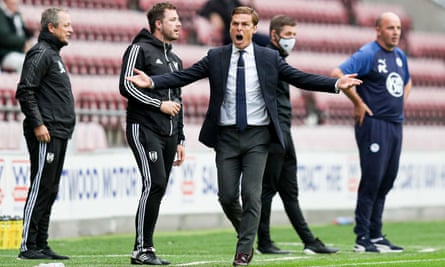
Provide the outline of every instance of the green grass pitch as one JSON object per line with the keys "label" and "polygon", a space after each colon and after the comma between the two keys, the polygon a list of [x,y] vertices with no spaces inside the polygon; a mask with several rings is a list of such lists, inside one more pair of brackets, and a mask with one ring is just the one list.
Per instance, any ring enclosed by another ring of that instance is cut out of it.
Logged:
{"label": "green grass pitch", "polygon": [[[434,221],[430,222],[413,222],[385,223],[384,231],[392,242],[404,247],[405,251],[401,253],[352,253],[354,238],[351,225],[311,225],[314,234],[327,244],[340,249],[340,252],[334,255],[304,255],[301,241],[291,227],[275,227],[271,229],[273,239],[280,248],[292,251],[289,255],[255,255],[249,266],[312,267],[326,266],[333,267],[359,266],[430,267],[445,267],[445,221]],[[206,266],[214,267],[231,266],[233,258],[236,239],[232,228],[215,230],[159,232],[155,233],[155,243],[157,251],[157,255],[170,261],[172,266]],[[130,266],[130,255],[133,244],[133,234],[117,235],[50,240],[50,246],[58,253],[69,255],[71,259],[63,262],[66,267],[81,267]],[[45,260],[16,260],[18,250],[0,250],[0,266],[21,267],[32,267],[43,263],[58,262]]]}

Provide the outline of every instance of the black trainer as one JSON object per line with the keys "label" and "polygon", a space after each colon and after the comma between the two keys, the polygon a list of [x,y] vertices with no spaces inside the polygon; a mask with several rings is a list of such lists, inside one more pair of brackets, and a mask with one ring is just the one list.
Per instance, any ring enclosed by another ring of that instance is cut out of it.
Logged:
{"label": "black trainer", "polygon": [[257,253],[262,254],[289,254],[290,252],[291,251],[282,250],[274,245],[275,244],[271,243],[270,244],[263,246],[258,246],[257,249]]}
{"label": "black trainer", "polygon": [[153,251],[149,251],[143,250],[145,251],[134,251],[131,257],[131,264],[140,265],[168,265],[171,263],[170,262],[157,257]]}
{"label": "black trainer", "polygon": [[384,236],[378,238],[372,239],[369,240],[378,248],[380,252],[403,252],[403,247],[401,247],[392,243]]}
{"label": "black trainer", "polygon": [[40,250],[41,253],[47,256],[51,259],[60,260],[68,260],[69,258],[68,256],[60,255],[53,251],[50,247],[46,247],[46,248]]}
{"label": "black trainer", "polygon": [[353,249],[354,252],[366,252],[379,253],[380,251],[377,246],[373,243],[372,243],[370,239],[366,237],[357,237],[356,242]]}
{"label": "black trainer", "polygon": [[29,250],[20,252],[17,259],[21,259],[25,260],[30,259],[30,260],[37,259],[52,259],[47,255],[43,254],[40,250],[32,249]]}
{"label": "black trainer", "polygon": [[324,244],[320,239],[317,238],[313,241],[315,242],[305,244],[303,252],[308,255],[319,254],[331,254],[335,253],[339,251],[338,249],[329,247]]}

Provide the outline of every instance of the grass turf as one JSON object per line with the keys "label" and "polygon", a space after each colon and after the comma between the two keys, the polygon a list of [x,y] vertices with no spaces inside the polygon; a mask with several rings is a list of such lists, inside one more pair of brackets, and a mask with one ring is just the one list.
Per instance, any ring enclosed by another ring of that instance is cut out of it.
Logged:
{"label": "grass turf", "polygon": [[[292,251],[290,255],[255,255],[250,266],[310,267],[321,266],[339,267],[352,266],[436,267],[445,266],[445,221],[435,221],[431,222],[413,222],[385,223],[384,232],[388,234],[387,238],[394,243],[404,247],[405,251],[401,253],[352,253],[354,238],[351,225],[329,225],[311,226],[312,232],[328,245],[339,248],[340,252],[334,255],[303,255],[303,245],[291,227],[275,227],[271,229],[273,239],[280,248]],[[156,232],[155,241],[158,256],[172,262],[171,266],[210,266],[214,267],[231,266],[233,258],[236,239],[232,228],[226,229],[199,231]],[[74,266],[81,267],[130,266],[130,255],[133,244],[133,235],[116,235],[50,240],[50,245],[56,252],[72,257],[67,261],[63,261],[66,267]],[[42,263],[61,262],[44,260],[16,260],[18,250],[0,250],[0,266],[21,267],[32,267]]]}

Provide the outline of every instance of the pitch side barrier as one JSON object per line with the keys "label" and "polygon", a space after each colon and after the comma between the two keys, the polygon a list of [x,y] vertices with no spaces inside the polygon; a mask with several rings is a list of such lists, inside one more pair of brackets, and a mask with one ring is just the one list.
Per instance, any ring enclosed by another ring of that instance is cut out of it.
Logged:
{"label": "pitch side barrier", "polygon": [[[134,217],[141,188],[140,176],[134,160],[128,148],[99,151],[92,153],[68,153],[63,171],[58,196],[52,212],[52,225],[50,229],[52,237],[92,235],[110,233],[133,232]],[[311,223],[328,223],[333,221],[336,216],[353,214],[360,174],[359,163],[356,151],[302,151],[298,151],[298,178],[300,189],[300,202]],[[162,202],[158,229],[172,230],[183,229],[223,227],[228,225],[217,199],[217,174],[212,151],[203,150],[198,152],[189,151],[183,166],[173,168],[166,194]],[[445,218],[443,193],[445,189],[445,151],[404,151],[401,158],[399,175],[393,190],[388,196],[386,204],[385,220],[411,220]],[[0,215],[21,216],[26,198],[29,182],[29,162],[25,153],[5,152],[0,154]],[[273,202],[274,218],[279,221],[279,216],[285,217],[281,201]],[[289,223],[283,218],[282,223]]]}

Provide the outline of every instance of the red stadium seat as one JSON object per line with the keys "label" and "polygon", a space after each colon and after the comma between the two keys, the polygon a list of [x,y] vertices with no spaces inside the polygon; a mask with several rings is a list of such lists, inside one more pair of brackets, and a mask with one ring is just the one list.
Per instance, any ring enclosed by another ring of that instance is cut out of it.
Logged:
{"label": "red stadium seat", "polygon": [[[349,54],[354,52],[366,43],[375,38],[375,30],[371,27],[360,27],[341,24],[325,24],[303,23],[298,23],[297,28],[296,45],[294,50],[303,51],[308,51],[330,53],[345,53]],[[259,22],[258,31],[268,35],[270,21],[268,20]]]}
{"label": "red stadium seat", "polygon": [[27,147],[23,144],[25,143],[23,135],[22,124],[22,122],[18,121],[4,121],[0,120],[0,131],[1,135],[0,142],[0,150],[16,150],[21,149]]}
{"label": "red stadium seat", "polygon": [[414,87],[411,91],[407,100],[405,110],[406,124],[413,125],[438,125],[442,126],[445,125],[445,91],[443,87]]}
{"label": "red stadium seat", "polygon": [[299,69],[306,72],[314,73],[318,74],[329,75],[333,68],[337,67],[341,63],[346,60],[349,55],[345,54],[329,53],[321,53],[303,52],[297,51],[299,52],[292,52],[286,60],[290,65]]}
{"label": "red stadium seat", "polygon": [[[207,0],[169,0],[168,2],[172,3],[173,4],[177,7],[177,10],[181,18],[185,18],[187,19],[191,18],[195,15],[197,10],[201,8]],[[154,4],[160,2],[157,0],[139,0],[139,8],[145,12],[146,11],[150,9]]]}
{"label": "red stadium seat", "polygon": [[305,1],[303,0],[294,0],[290,2],[287,0],[255,0],[255,7],[259,14],[261,19],[270,19],[277,14],[281,14],[289,16],[293,18],[299,22],[314,23],[337,24],[344,24],[348,23],[348,19],[347,12],[344,6],[340,1],[320,0]]}
{"label": "red stadium seat", "polygon": [[356,20],[359,25],[369,27],[374,27],[376,22],[377,17],[383,13],[390,11],[396,13],[400,17],[402,25],[403,30],[408,32],[411,28],[411,19],[406,13],[402,5],[395,4],[367,2],[361,2],[359,1],[353,5],[353,11],[355,15]]}
{"label": "red stadium seat", "polygon": [[112,9],[110,8],[121,9],[127,9],[129,0],[23,0],[23,3],[29,5],[40,5],[61,6],[65,6],[77,8],[91,8],[98,9],[105,8]]}
{"label": "red stadium seat", "polygon": [[18,78],[17,73],[8,73],[0,72],[0,121],[22,121],[22,115],[19,108],[18,103],[15,97],[17,86]]}
{"label": "red stadium seat", "polygon": [[[96,40],[118,41],[119,42],[124,41],[128,43],[142,28],[147,27],[147,20],[145,14],[142,12],[132,10],[112,9],[94,9],[70,8],[69,11],[73,25],[74,30],[73,35],[74,39],[91,41]],[[40,6],[22,5],[21,10],[28,26],[35,31],[40,31],[40,20],[41,12],[48,6]]]}
{"label": "red stadium seat", "polygon": [[412,78],[413,84],[416,86],[445,86],[445,61],[437,59],[415,58],[409,58],[408,62]]}
{"label": "red stadium seat", "polygon": [[76,126],[73,135],[73,142],[75,146],[76,151],[81,152],[91,152],[100,149],[105,149],[108,147],[106,135],[104,130],[100,124],[91,122],[87,123],[83,122],[79,122]]}
{"label": "red stadium seat", "polygon": [[128,44],[120,42],[120,43],[78,41],[74,41],[62,50],[61,49],[61,54],[67,66],[70,73],[84,75],[88,74],[95,75],[119,75],[121,70],[122,56]]}
{"label": "red stadium seat", "polygon": [[209,21],[209,20],[201,16],[195,16],[193,19],[193,29],[196,35],[197,41],[200,44],[210,46],[217,46],[222,45],[223,41],[223,33],[220,31],[214,28],[212,24]]}
{"label": "red stadium seat", "polygon": [[445,35],[442,33],[434,33],[411,31],[408,37],[408,46],[410,55],[416,57],[437,58],[441,58],[445,61]]}

